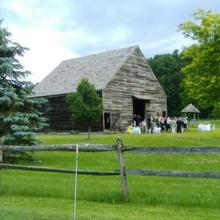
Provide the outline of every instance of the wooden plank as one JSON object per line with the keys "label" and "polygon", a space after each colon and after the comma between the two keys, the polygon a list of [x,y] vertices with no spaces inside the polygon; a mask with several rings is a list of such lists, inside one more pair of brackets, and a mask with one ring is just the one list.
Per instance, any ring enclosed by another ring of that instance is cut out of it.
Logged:
{"label": "wooden plank", "polygon": [[[129,170],[131,169],[127,170],[126,171],[126,175],[151,176],[159,176],[176,177],[180,177],[201,178],[220,178],[220,172],[206,172],[190,171],[186,171],[166,170],[145,170],[137,169]],[[68,173],[75,174],[75,170],[60,168],[39,167],[28,166],[18,165],[6,164],[2,163],[2,168],[19,170],[36,171],[49,172]],[[77,174],[88,175],[108,176],[117,175],[121,175],[120,171],[117,170],[112,172],[113,171],[104,171],[84,170],[78,170]],[[126,189],[123,184],[123,196],[124,194],[124,190]]]}
{"label": "wooden plank", "polygon": [[[21,170],[34,171],[51,172],[66,173],[70,173],[75,174],[76,171],[71,169],[57,168],[42,167],[28,166],[21,165],[5,164],[3,162],[2,167],[2,168],[9,169]],[[78,174],[93,175],[104,176],[119,175],[119,172],[115,171],[104,171],[86,170],[78,170],[77,172]]]}
{"label": "wooden plank", "polygon": [[121,180],[121,184],[123,196],[123,198],[126,202],[128,199],[128,193],[127,180],[126,176],[125,165],[124,161],[123,154],[122,150],[123,146],[122,140],[119,137],[117,140],[117,152],[119,164],[119,169]]}
{"label": "wooden plank", "polygon": [[[159,147],[130,147],[122,148],[123,152],[127,151],[129,152],[147,154],[220,154],[220,146],[195,147],[189,147],[191,146],[183,147],[161,147],[157,146]],[[11,145],[5,146],[7,145],[1,146],[4,151],[18,152],[33,151],[75,151],[76,147],[76,144],[65,144],[63,145],[47,145],[25,146],[17,146]],[[116,147],[116,146],[112,145],[90,144],[79,144],[79,150],[82,152],[91,152],[114,151]]]}
{"label": "wooden plank", "polygon": [[[1,148],[5,151],[17,152],[36,151],[75,151],[76,147],[77,144],[67,144],[63,145],[45,145],[27,146],[21,146],[5,145]],[[113,145],[108,145],[90,144],[78,144],[79,148],[79,151],[84,152],[98,152],[107,151],[111,151],[115,150],[115,146]]]}
{"label": "wooden plank", "polygon": [[159,176],[176,177],[182,177],[199,178],[220,178],[220,172],[207,172],[189,171],[185,171],[167,170],[143,170],[136,169],[132,170],[126,170],[127,175],[132,175],[149,176]]}
{"label": "wooden plank", "polygon": [[186,147],[128,147],[123,149],[123,151],[134,152],[132,153],[150,154],[220,154],[220,146],[212,147],[214,146],[200,147],[192,147],[188,146]]}
{"label": "wooden plank", "polygon": [[[47,102],[42,105],[41,111],[43,114],[48,120],[49,127],[46,129],[57,131],[87,131],[87,127],[81,123],[76,123],[72,120],[71,113],[69,107],[69,106],[66,101],[66,95],[55,95],[52,97],[47,97]],[[99,121],[95,123],[93,123],[91,127],[92,131],[102,131],[102,116]]]}
{"label": "wooden plank", "polygon": [[[211,146],[203,147],[192,147],[189,146],[185,147],[130,147],[122,148],[122,151],[126,151],[130,152],[146,154],[220,154],[220,146],[214,146],[216,147]],[[75,151],[76,147],[76,144],[65,144],[63,145],[47,145],[25,146],[15,146],[11,145],[5,146],[7,145],[1,146],[4,151],[18,152],[33,151]],[[79,144],[79,150],[83,152],[88,152],[111,151],[115,150],[116,146],[112,145],[89,144],[88,144]]]}

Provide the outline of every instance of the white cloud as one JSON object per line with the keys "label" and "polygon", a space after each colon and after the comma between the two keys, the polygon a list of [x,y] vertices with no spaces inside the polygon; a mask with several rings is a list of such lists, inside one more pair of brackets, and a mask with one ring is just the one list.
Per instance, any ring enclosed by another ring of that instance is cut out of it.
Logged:
{"label": "white cloud", "polygon": [[176,49],[177,49],[181,50],[183,47],[191,45],[194,42],[191,40],[186,38],[180,34],[176,34],[176,35],[171,36],[160,40],[158,39],[154,41],[151,41],[147,43],[144,43],[140,46],[147,52],[146,54],[148,57],[156,54],[163,53],[167,53],[171,52]]}
{"label": "white cloud", "polygon": [[25,69],[31,71],[32,73],[27,79],[35,83],[41,80],[49,73],[63,60],[76,57],[78,55],[66,47],[67,36],[60,31],[55,28],[60,22],[63,22],[61,16],[55,16],[57,15],[50,16],[50,13],[45,13],[45,9],[46,5],[42,8],[38,7],[38,1],[17,0],[5,1],[3,0],[3,8],[7,9],[10,13],[15,15],[22,20],[22,23],[15,20],[7,20],[7,25],[9,26],[9,30],[12,34],[12,40],[19,43],[23,46],[29,48],[29,51],[25,51],[24,57],[20,57],[19,59]]}
{"label": "white cloud", "polygon": [[16,0],[11,0],[10,2],[9,0],[7,5],[9,9],[10,9],[15,13],[20,14],[26,17],[27,18],[31,18],[33,16],[32,13],[32,12],[24,1]]}
{"label": "white cloud", "polygon": [[23,46],[28,47],[30,50],[25,53],[24,57],[20,58],[21,63],[24,65],[25,69],[29,70],[33,73],[27,78],[34,82],[38,82],[43,78],[50,72],[63,60],[78,56],[70,50],[64,47],[64,41],[63,37],[61,33],[57,31],[45,28],[41,28],[37,27],[35,28],[21,29],[16,26],[10,26],[10,30],[13,36],[13,40],[19,42]]}
{"label": "white cloud", "polygon": [[[63,19],[65,15],[65,6],[64,4],[57,6],[55,0],[53,5],[46,4],[50,2],[46,0],[44,5],[42,0],[42,2],[37,0],[9,0],[11,1],[6,0],[2,0],[4,4],[3,3],[4,8],[8,10],[13,14],[14,14],[20,18],[25,22],[23,23],[28,23],[34,25],[51,26],[55,26],[63,22]],[[53,7],[58,7],[57,8],[53,11]],[[54,15],[54,11],[58,14],[56,15],[55,13]]]}
{"label": "white cloud", "polygon": [[[143,0],[138,4],[132,1],[128,1],[126,5],[122,2],[116,0],[103,3],[103,1],[83,1],[61,0],[0,0],[0,12],[4,19],[3,26],[8,26],[14,40],[30,49],[21,60],[26,69],[30,70],[33,74],[28,78],[34,82],[39,81],[58,65],[63,60],[78,56],[74,51],[78,51],[83,54],[118,48],[130,45],[138,44],[147,57],[162,53],[172,52],[172,50],[191,44],[190,40],[186,39],[179,33],[175,32],[176,25],[180,23],[186,16],[190,16],[191,12],[199,2],[195,3],[189,4],[189,0],[172,0],[169,3],[163,0],[157,0],[147,3]],[[206,5],[215,0],[206,0]]]}
{"label": "white cloud", "polygon": [[128,39],[129,39],[129,35],[131,34],[129,28],[125,26],[120,27],[116,28],[115,28],[113,32],[112,31],[111,40],[113,42],[117,42],[124,41]]}

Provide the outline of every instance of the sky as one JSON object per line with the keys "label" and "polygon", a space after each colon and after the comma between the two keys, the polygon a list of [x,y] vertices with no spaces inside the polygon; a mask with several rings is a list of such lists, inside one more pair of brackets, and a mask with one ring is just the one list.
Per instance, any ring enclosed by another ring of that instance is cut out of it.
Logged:
{"label": "sky", "polygon": [[192,15],[195,10],[199,8],[220,12],[220,4],[219,0],[0,0],[0,19],[3,19],[3,26],[8,28],[8,31],[12,33],[11,39],[30,49],[19,59],[25,69],[33,73],[27,78],[34,83],[39,82],[48,74],[63,60],[95,53],[134,45],[138,45],[147,59],[157,54],[170,53],[176,49],[182,50],[185,46],[189,46],[192,42],[190,39],[186,39],[178,30],[178,25],[187,20],[192,19]]}

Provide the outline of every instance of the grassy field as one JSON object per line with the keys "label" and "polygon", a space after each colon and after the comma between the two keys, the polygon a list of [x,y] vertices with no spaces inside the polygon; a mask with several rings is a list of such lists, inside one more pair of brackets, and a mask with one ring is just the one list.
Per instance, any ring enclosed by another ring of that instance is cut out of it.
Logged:
{"label": "grassy field", "polygon": [[[106,177],[88,176],[80,175],[78,184],[78,198],[77,215],[79,220],[87,220],[91,219],[104,220],[147,219],[166,220],[174,219],[180,220],[191,219],[193,220],[220,219],[220,180],[216,179],[204,179],[161,177],[150,177],[128,176],[129,197],[129,201],[125,203],[121,201],[121,197],[120,180],[118,176],[112,177]],[[72,219],[73,207],[73,185],[74,175],[66,174],[20,171],[3,170],[0,200],[0,220],[25,220]],[[96,143],[108,143],[113,144],[119,135],[123,138],[124,144],[128,145],[143,146],[220,146],[220,135],[219,122],[215,122],[217,126],[216,132],[199,132],[192,126],[189,132],[182,134],[175,134],[165,133],[158,135],[147,134],[143,135],[114,134],[110,135],[94,135],[90,141],[87,140],[85,135],[39,135],[37,138],[42,142],[46,144],[73,143],[83,143],[87,142]],[[202,171],[220,171],[220,155],[144,155],[127,153],[125,157],[126,168],[158,169],[189,170]],[[80,153],[79,169],[104,170],[114,170],[118,168],[117,159],[115,152],[106,152],[102,153]],[[38,162],[32,165],[54,167],[73,168],[75,163],[74,153],[68,152],[39,152],[33,154]]]}

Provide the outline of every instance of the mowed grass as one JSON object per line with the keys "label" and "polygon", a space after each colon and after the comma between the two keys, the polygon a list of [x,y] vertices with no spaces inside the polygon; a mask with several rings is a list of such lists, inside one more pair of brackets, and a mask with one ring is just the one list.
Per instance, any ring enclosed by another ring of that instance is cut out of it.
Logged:
{"label": "mowed grass", "polygon": [[213,121],[199,121],[202,123],[211,123],[216,125],[216,132],[201,132],[197,130],[198,123],[193,123],[191,124],[188,132],[181,134],[173,134],[169,132],[160,134],[123,134],[119,133],[106,135],[100,134],[93,135],[92,139],[88,140],[86,134],[82,135],[83,134],[77,135],[66,134],[60,135],[42,135],[38,136],[38,140],[44,143],[51,144],[58,144],[81,143],[85,143],[110,144],[115,144],[117,136],[123,138],[124,145],[131,146],[219,146],[220,144],[219,140],[220,136],[220,120]]}
{"label": "mowed grass", "polygon": [[[128,176],[129,200],[126,204],[121,199],[120,177],[116,176],[105,177],[80,175],[78,180],[77,209],[77,219],[83,220],[92,219],[102,220],[149,219],[157,219],[161,220],[170,219],[180,220],[187,219],[220,219],[220,179],[214,179],[182,178],[166,177],[152,177]],[[21,220],[26,219],[46,220],[51,219],[72,219],[73,207],[73,190],[74,175],[68,174],[6,170],[2,170],[2,180],[0,199],[0,219],[6,220],[11,219]],[[147,134],[141,135],[116,134],[110,135],[94,135],[90,141],[83,135],[39,135],[37,138],[45,144],[86,143],[84,142],[114,144],[118,136],[122,137],[125,145],[136,146],[220,146],[220,130],[216,121],[217,129],[215,132],[198,132],[195,128],[191,128],[190,131],[184,134],[175,134],[165,133],[158,135]],[[220,155],[146,155],[127,153],[125,155],[126,168],[187,170],[202,171],[220,171]],[[79,153],[79,169],[102,170],[113,170],[118,169],[117,156],[115,152],[90,153]],[[74,168],[75,160],[75,156],[74,152],[35,152],[33,156],[41,162],[33,165],[41,166],[70,168]]]}

